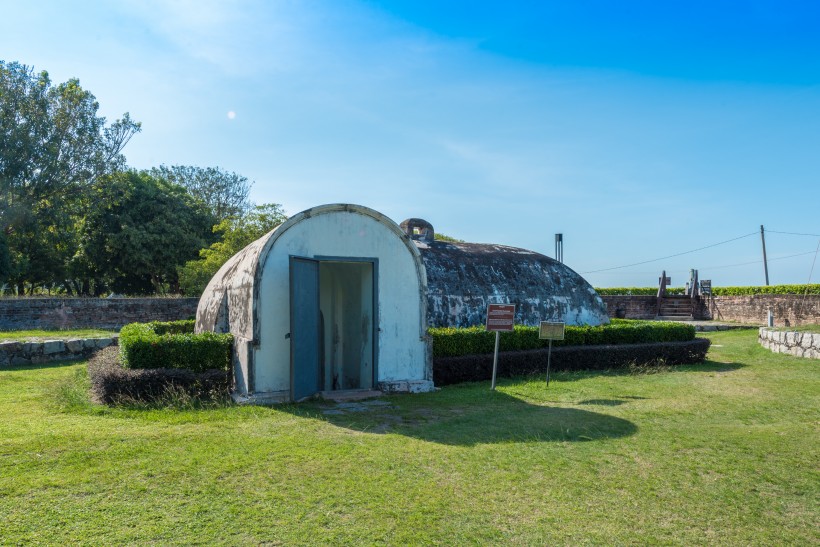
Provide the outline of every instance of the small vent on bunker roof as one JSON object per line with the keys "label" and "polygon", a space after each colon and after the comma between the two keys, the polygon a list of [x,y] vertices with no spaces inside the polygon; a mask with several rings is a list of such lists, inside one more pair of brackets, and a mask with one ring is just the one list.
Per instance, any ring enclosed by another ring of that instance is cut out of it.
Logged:
{"label": "small vent on bunker roof", "polygon": [[417,218],[411,218],[403,221],[400,226],[407,236],[414,240],[418,240],[426,242],[430,242],[434,241],[434,230],[432,225],[425,220]]}

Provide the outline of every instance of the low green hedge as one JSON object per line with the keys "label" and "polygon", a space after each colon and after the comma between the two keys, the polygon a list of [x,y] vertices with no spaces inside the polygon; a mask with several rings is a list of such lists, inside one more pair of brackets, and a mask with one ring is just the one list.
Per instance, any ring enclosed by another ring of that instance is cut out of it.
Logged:
{"label": "low green hedge", "polygon": [[[716,296],[741,296],[761,294],[784,295],[802,295],[807,294],[820,295],[820,284],[794,284],[792,285],[754,286],[722,287],[712,287],[712,294]],[[600,295],[657,295],[658,287],[629,287],[625,288],[595,288],[596,292]],[[684,288],[667,288],[667,294],[674,295],[684,293]]]}
{"label": "low green hedge", "polygon": [[[551,355],[551,367],[553,371],[613,370],[634,365],[645,367],[700,363],[704,361],[710,345],[709,338],[695,338],[688,341],[639,344],[572,346],[554,348]],[[433,377],[435,385],[440,386],[471,381],[486,381],[492,377],[493,356],[485,354],[435,358],[433,364]],[[500,354],[498,364],[498,377],[513,377],[546,373],[549,350],[538,349]]]}
{"label": "low green hedge", "polygon": [[745,287],[714,287],[711,292],[716,296],[741,296],[761,294],[780,295],[802,295],[807,294],[820,295],[820,284],[798,284],[796,285],[749,286]]}
{"label": "low green hedge", "polygon": [[[633,295],[656,296],[658,292],[658,287],[621,287],[617,288],[595,288],[595,290],[598,294],[603,296],[620,295]],[[666,294],[671,295],[683,295],[685,291],[685,287],[666,287]]]}
{"label": "low green hedge", "polygon": [[88,369],[92,395],[95,401],[104,404],[126,404],[139,402],[160,403],[172,397],[186,396],[204,401],[227,397],[230,391],[231,374],[223,370],[210,370],[199,372],[178,368],[126,369],[120,364],[116,348],[110,347],[102,350],[89,360]]}
{"label": "low green hedge", "polygon": [[[640,321],[617,319],[612,319],[610,324],[595,327],[585,326],[567,326],[565,330],[565,340],[552,342],[554,347],[566,346],[636,344],[646,343],[688,341],[695,338],[695,328],[690,325],[672,322]],[[450,357],[494,353],[495,333],[487,331],[483,326],[465,328],[430,328],[429,333],[433,339],[433,357]],[[516,326],[514,331],[500,334],[500,351],[520,351],[546,348],[549,342],[538,338],[539,327]]]}
{"label": "low green hedge", "polygon": [[198,372],[215,369],[226,371],[230,369],[231,359],[231,349],[233,338],[231,334],[219,334],[208,332],[193,334],[193,321],[177,321],[166,323],[155,322],[149,323],[132,323],[121,328],[119,340],[121,362],[125,368],[138,369],[178,368]]}
{"label": "low green hedge", "polygon": [[195,320],[185,319],[187,320],[182,320],[166,322],[160,322],[158,321],[145,323],[150,326],[155,333],[159,335],[170,334],[194,334]]}

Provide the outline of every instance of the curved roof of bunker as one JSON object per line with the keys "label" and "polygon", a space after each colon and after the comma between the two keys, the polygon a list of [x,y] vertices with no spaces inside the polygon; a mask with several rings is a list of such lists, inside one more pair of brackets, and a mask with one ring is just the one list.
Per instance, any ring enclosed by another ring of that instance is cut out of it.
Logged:
{"label": "curved roof of bunker", "polygon": [[421,252],[427,275],[428,291],[428,325],[462,327],[484,324],[487,303],[516,303],[516,324],[536,326],[542,321],[563,321],[572,325],[598,325],[608,323],[609,319],[603,301],[585,279],[568,267],[551,258],[529,250],[501,245],[449,242],[434,240],[431,233],[421,233],[414,241]]}
{"label": "curved roof of bunker", "polygon": [[200,332],[206,331],[229,332],[249,340],[255,340],[257,332],[255,299],[263,264],[269,251],[279,237],[296,224],[320,215],[334,213],[350,213],[372,218],[386,227],[402,240],[413,257],[419,278],[423,284],[425,278],[423,265],[417,249],[411,242],[405,231],[389,218],[379,212],[364,206],[352,204],[328,204],[314,207],[296,214],[270,232],[250,244],[228,260],[218,271],[205,288],[198,304],[195,331]]}

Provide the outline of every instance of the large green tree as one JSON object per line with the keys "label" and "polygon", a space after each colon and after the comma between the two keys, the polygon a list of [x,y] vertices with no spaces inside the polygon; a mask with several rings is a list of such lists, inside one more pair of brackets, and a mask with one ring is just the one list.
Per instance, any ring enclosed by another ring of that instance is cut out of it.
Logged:
{"label": "large green tree", "polygon": [[99,106],[94,96],[80,86],[79,80],[73,79],[55,86],[46,71],[38,72],[24,64],[0,61],[0,228],[5,236],[11,262],[9,278],[21,288],[25,282],[36,284],[62,279],[66,274],[66,263],[76,251],[74,227],[88,193],[104,176],[123,168],[125,160],[121,152],[130,139],[140,128],[140,124],[131,120],[128,114],[110,124],[97,113]]}
{"label": "large green tree", "polygon": [[215,220],[206,207],[187,192],[184,188],[148,174],[131,170],[106,177],[103,184],[94,189],[94,205],[80,221],[80,247],[73,264],[78,279],[95,281],[90,289],[77,287],[82,292],[100,292],[101,287],[118,293],[139,294],[178,292],[177,268],[197,256],[200,249],[209,245],[215,239],[212,230]]}
{"label": "large green tree", "polygon": [[150,174],[185,187],[191,195],[205,203],[218,221],[223,221],[227,219],[241,217],[250,210],[249,193],[252,183],[245,177],[236,173],[223,170],[218,167],[204,167],[176,165],[168,166],[162,165],[151,170]]}
{"label": "large green tree", "polygon": [[213,276],[226,261],[250,243],[261,237],[283,223],[287,218],[280,204],[264,204],[255,206],[245,215],[224,220],[214,227],[213,231],[221,235],[220,239],[207,248],[203,249],[199,252],[200,259],[189,261],[179,269],[179,277],[180,287],[185,294],[192,295],[199,295]]}

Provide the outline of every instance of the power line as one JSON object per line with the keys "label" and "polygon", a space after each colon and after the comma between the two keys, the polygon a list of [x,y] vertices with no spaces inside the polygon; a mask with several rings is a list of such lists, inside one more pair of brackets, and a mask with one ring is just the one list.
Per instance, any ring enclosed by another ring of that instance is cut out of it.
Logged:
{"label": "power line", "polygon": [[[705,270],[705,271],[732,267],[743,266],[747,265],[758,264],[762,262],[762,260],[757,260],[748,262],[726,265],[710,267],[699,267],[700,270]],[[802,253],[790,255],[773,258],[768,258],[769,262],[803,256],[811,254],[815,254],[815,251],[810,251]]]}
{"label": "power line", "polygon": [[778,231],[770,230],[766,230],[767,233],[771,233],[787,235],[807,236],[816,237],[820,237],[820,234],[799,233],[787,232]]}
{"label": "power line", "polygon": [[760,232],[755,231],[751,233],[727,240],[691,250],[675,254],[654,259],[631,264],[620,266],[584,272],[581,271],[582,275],[587,274],[615,270],[659,261],[696,252],[728,243],[752,236],[756,235]]}

